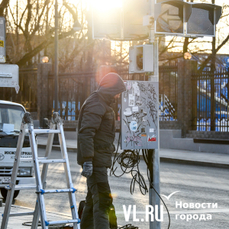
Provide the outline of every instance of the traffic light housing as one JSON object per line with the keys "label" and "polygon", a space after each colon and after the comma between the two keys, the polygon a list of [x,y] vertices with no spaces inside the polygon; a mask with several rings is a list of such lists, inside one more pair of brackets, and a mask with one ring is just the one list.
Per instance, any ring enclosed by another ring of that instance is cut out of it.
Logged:
{"label": "traffic light housing", "polygon": [[169,0],[158,3],[155,4],[154,12],[155,22],[155,30],[156,34],[166,34],[171,35],[169,34],[176,35],[183,35],[185,31],[184,30],[184,24],[189,18],[191,14],[191,5],[186,2],[183,2],[183,0],[179,0],[175,1],[174,1]]}
{"label": "traffic light housing", "polygon": [[215,27],[221,15],[222,7],[214,4],[213,4],[186,2],[182,0],[167,0],[162,2],[155,4],[154,12],[155,28],[155,33],[158,34],[174,35],[189,36],[215,36]]}
{"label": "traffic light housing", "polygon": [[123,28],[123,38],[126,40],[138,40],[145,39],[149,37],[149,31],[147,27],[143,26],[143,17],[150,14],[150,1],[148,0],[123,0]]}
{"label": "traffic light housing", "polygon": [[129,73],[136,73],[153,72],[153,45],[151,44],[147,44],[145,45],[141,45],[133,46],[129,48]]}
{"label": "traffic light housing", "polygon": [[101,13],[100,9],[95,8],[92,12],[92,33],[93,39],[104,39],[102,38],[114,39],[121,38],[121,20],[120,22],[121,15],[121,10],[120,12],[119,8],[113,8],[108,10],[110,11],[104,11]]}
{"label": "traffic light housing", "polygon": [[101,8],[92,7],[91,16],[92,14],[92,35],[94,39],[98,39],[107,38],[113,40],[141,40],[149,38],[149,32],[148,28],[143,25],[143,17],[150,14],[150,0],[122,0],[122,7],[112,7],[106,10],[102,10]]}
{"label": "traffic light housing", "polygon": [[222,12],[222,8],[219,6],[212,4],[195,3],[191,3],[192,7],[192,12],[188,21],[187,24],[186,32],[187,36],[197,35],[202,36],[215,36],[215,26],[218,22]]}

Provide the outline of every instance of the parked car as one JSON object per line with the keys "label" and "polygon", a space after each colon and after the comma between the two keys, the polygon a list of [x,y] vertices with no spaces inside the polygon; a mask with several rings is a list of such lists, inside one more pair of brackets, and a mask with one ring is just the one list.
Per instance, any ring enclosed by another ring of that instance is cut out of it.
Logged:
{"label": "parked car", "polygon": [[[9,184],[11,180],[11,176],[13,168],[16,149],[17,147],[17,143],[23,116],[26,110],[22,105],[17,103],[6,101],[0,100],[0,187],[2,198],[6,199],[7,194],[7,190],[5,187]],[[17,176],[17,180],[16,184],[33,184],[34,181],[33,172],[32,154],[29,141],[29,137],[25,135],[25,141],[24,139],[23,147],[21,153],[21,158],[31,158],[31,160],[20,162]],[[18,195],[20,190],[15,190],[14,195],[15,199]]]}

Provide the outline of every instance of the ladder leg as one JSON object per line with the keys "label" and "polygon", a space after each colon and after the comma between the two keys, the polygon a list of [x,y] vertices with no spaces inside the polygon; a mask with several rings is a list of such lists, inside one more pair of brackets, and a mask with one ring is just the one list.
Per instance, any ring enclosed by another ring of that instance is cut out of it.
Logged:
{"label": "ladder leg", "polygon": [[[59,138],[61,149],[62,158],[66,159],[66,164],[65,162],[64,166],[68,188],[73,188],[73,186],[70,169],[69,161],[68,157],[66,144],[63,127],[62,123],[58,123],[58,127],[60,130]],[[72,192],[67,195],[69,195],[69,199],[72,216],[72,219],[79,219],[78,214],[76,203],[75,194],[76,193]],[[80,225],[77,223],[73,223],[73,228],[76,229],[80,229]]]}
{"label": "ladder leg", "polygon": [[[75,193],[76,189],[74,189],[71,176],[69,161],[67,151],[62,122],[58,115],[58,113],[54,113],[53,118],[54,121],[51,125],[51,130],[45,130],[43,131],[34,129],[31,118],[30,113],[26,113],[23,118],[18,141],[17,148],[15,156],[14,165],[11,177],[11,182],[9,186],[9,191],[7,196],[6,205],[4,210],[3,221],[2,219],[1,229],[7,229],[8,220],[12,201],[16,183],[18,169],[25,135],[26,131],[25,126],[27,123],[30,142],[30,145],[32,153],[34,170],[36,182],[36,186],[37,200],[34,213],[32,212],[33,216],[32,229],[37,229],[39,217],[41,218],[41,223],[42,229],[48,229],[49,225],[56,225],[64,223],[73,223],[73,229],[80,229],[77,209],[76,204]],[[67,192],[69,196],[70,207],[72,215],[72,220],[52,221],[47,221],[44,199],[44,194],[53,193],[57,193],[59,192]],[[46,186],[46,180],[48,168],[48,163],[64,163],[64,167],[65,173],[68,189],[50,190],[45,190]],[[38,152],[37,143],[35,137],[35,133],[49,133],[45,156],[45,158],[38,158]],[[58,133],[59,139],[61,146],[61,151],[62,159],[48,159],[51,153],[54,135],[54,133]],[[39,163],[43,163],[42,175],[40,173]],[[57,124],[57,130],[54,130]],[[25,215],[23,212],[19,215]]]}
{"label": "ladder leg", "polygon": [[33,125],[29,124],[28,126],[30,137],[30,143],[32,151],[33,157],[34,166],[34,170],[35,174],[36,182],[38,197],[37,199],[40,211],[42,229],[48,229],[48,227],[46,224],[47,220],[44,201],[44,197],[40,192],[43,188],[41,180],[39,165],[37,158],[38,158],[37,147]]}
{"label": "ladder leg", "polygon": [[[39,216],[40,216],[38,199],[37,199],[34,213],[33,218],[32,225],[31,229],[37,229],[38,224],[39,220]],[[54,134],[53,133],[49,133],[47,143],[45,157],[49,158],[48,157],[50,156],[53,142],[54,136]],[[46,187],[46,180],[48,168],[48,164],[46,163],[44,164],[43,165],[42,173],[41,177],[41,181],[45,190]],[[52,123],[50,129],[54,129]]]}
{"label": "ladder leg", "polygon": [[25,130],[25,125],[23,122],[21,125],[20,132],[17,144],[17,147],[15,155],[14,164],[11,177],[11,181],[9,187],[6,200],[5,207],[4,211],[1,225],[1,229],[5,229],[7,228],[10,211],[14,193],[16,182],[18,169],[20,161],[22,147],[24,142]]}

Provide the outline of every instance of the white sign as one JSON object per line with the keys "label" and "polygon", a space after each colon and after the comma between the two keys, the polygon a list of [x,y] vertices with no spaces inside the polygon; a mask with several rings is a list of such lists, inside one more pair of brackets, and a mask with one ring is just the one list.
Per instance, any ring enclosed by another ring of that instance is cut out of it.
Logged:
{"label": "white sign", "polygon": [[16,90],[17,93],[19,89],[19,69],[18,65],[12,64],[0,64],[0,87],[14,87]]}
{"label": "white sign", "polygon": [[14,130],[14,124],[11,124],[3,123],[3,132],[5,132],[7,134],[11,134]]}
{"label": "white sign", "polygon": [[5,63],[6,61],[6,47],[5,42],[6,44],[5,39],[6,35],[5,28],[5,19],[4,17],[0,17],[0,63]]}

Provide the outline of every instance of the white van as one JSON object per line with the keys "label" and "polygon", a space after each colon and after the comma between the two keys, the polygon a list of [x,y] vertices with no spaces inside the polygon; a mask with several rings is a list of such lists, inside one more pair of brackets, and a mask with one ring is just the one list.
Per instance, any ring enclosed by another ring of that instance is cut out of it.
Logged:
{"label": "white van", "polygon": [[[7,194],[7,190],[5,188],[10,182],[14,161],[18,138],[23,117],[26,110],[22,105],[17,103],[6,101],[0,100],[0,187],[2,198],[6,199]],[[17,184],[31,184],[34,182],[33,171],[32,154],[29,141],[29,137],[26,135],[24,142],[21,154],[21,158],[32,158],[28,161],[20,162],[17,178]],[[18,195],[20,190],[15,190],[14,195],[15,199]]]}

